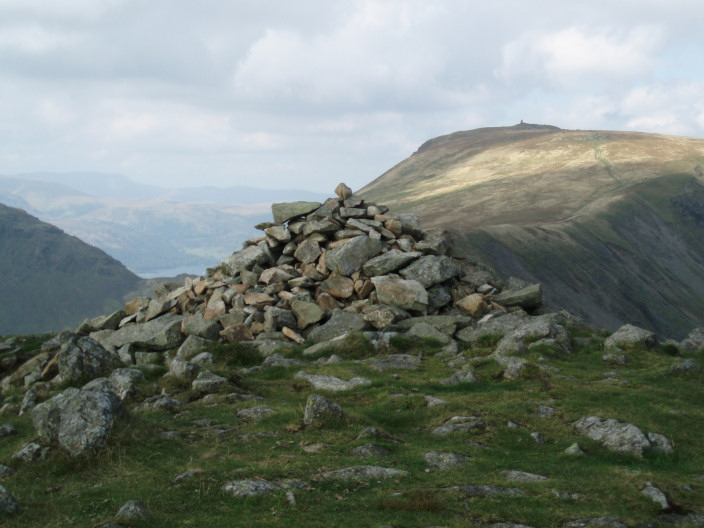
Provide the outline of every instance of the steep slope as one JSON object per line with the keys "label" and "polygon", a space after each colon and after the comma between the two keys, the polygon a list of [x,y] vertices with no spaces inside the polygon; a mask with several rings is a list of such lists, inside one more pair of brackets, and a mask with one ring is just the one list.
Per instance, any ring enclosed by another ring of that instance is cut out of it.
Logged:
{"label": "steep slope", "polygon": [[680,338],[693,327],[704,324],[704,170],[704,140],[690,138],[626,132],[570,131],[548,126],[523,124],[512,127],[490,128],[452,134],[428,141],[418,151],[361,190],[361,196],[391,205],[393,211],[410,210],[420,213],[425,225],[451,228],[459,234],[464,246],[505,275],[513,274],[544,282],[546,302],[553,308],[566,307],[596,324],[613,328],[627,321],[652,328],[665,336]]}
{"label": "steep slope", "polygon": [[62,329],[68,326],[74,326],[86,317],[98,315],[121,305],[123,295],[136,287],[140,279],[121,264],[100,250],[66,234],[54,226],[40,221],[21,210],[0,204],[0,275],[3,279],[3,291],[0,300],[0,334],[13,333],[32,333]]}

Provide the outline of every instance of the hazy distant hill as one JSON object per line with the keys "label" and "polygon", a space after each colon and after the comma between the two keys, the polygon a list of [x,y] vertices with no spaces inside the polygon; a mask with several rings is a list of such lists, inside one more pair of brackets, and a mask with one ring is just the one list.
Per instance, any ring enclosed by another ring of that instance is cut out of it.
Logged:
{"label": "hazy distant hill", "polygon": [[512,127],[488,128],[451,134],[427,141],[417,152],[362,189],[361,195],[395,209],[419,212],[426,226],[443,226],[461,233],[465,246],[489,262],[503,275],[512,275],[543,282],[547,299],[554,308],[566,307],[597,324],[613,328],[626,321],[652,328],[664,335],[680,338],[693,327],[704,323],[704,140],[644,133],[564,130],[555,127],[523,124]]}
{"label": "hazy distant hill", "polygon": [[0,204],[0,276],[4,280],[0,297],[0,334],[51,331],[75,326],[88,316],[96,316],[114,310],[124,303],[122,297],[137,286],[141,280],[121,264],[102,251],[66,234],[56,227],[43,222],[21,210]]}
{"label": "hazy distant hill", "polygon": [[121,175],[94,173],[33,173],[14,176],[0,176],[0,202],[22,208],[90,244],[99,247],[137,273],[150,276],[185,271],[200,273],[240,248],[244,240],[257,234],[253,226],[262,221],[270,219],[270,203],[279,201],[318,200],[325,195],[295,190],[267,190],[248,187],[168,189],[136,183]]}

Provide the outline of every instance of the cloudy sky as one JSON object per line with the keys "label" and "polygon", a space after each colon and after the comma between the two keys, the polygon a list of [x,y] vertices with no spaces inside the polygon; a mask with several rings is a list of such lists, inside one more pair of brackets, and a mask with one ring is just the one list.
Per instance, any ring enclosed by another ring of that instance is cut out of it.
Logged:
{"label": "cloudy sky", "polygon": [[329,193],[342,180],[357,190],[412,153],[425,140],[454,131],[527,122],[552,124],[565,128],[633,130],[704,137],[704,6],[700,0],[530,0],[297,0],[0,0],[0,174],[40,171],[97,171],[124,174],[137,181],[171,187],[203,185],[250,185],[268,188],[299,188]]}

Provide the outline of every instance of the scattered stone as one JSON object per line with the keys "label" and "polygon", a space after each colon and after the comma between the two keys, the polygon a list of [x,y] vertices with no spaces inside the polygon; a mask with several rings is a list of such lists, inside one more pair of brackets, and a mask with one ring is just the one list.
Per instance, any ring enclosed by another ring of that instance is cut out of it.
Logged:
{"label": "scattered stone", "polygon": [[580,434],[583,434],[600,443],[611,450],[634,454],[641,457],[643,451],[651,448],[651,443],[642,431],[634,425],[620,422],[614,419],[604,419],[594,416],[582,418],[573,424]]}
{"label": "scattered stone", "polygon": [[666,454],[670,454],[674,452],[674,449],[669,439],[664,435],[657,433],[648,432],[647,436],[653,450],[661,452]]}
{"label": "scattered stone", "polygon": [[17,472],[16,468],[11,467],[0,464],[0,478],[7,478],[11,476]]}
{"label": "scattered stone", "polygon": [[240,498],[251,496],[264,495],[280,490],[281,486],[272,483],[261,479],[246,479],[227,482],[220,488],[225,492],[233,496]]}
{"label": "scattered stone", "polygon": [[307,400],[304,412],[304,424],[308,426],[322,426],[339,423],[346,415],[340,406],[323,396],[315,394],[311,394]]}
{"label": "scattered stone", "polygon": [[390,450],[382,446],[377,445],[372,443],[368,443],[358,447],[351,450],[351,454],[355,456],[362,457],[381,457],[388,456],[391,452]]}
{"label": "scattered stone", "polygon": [[137,384],[144,381],[144,375],[140,370],[129,368],[120,368],[113,371],[110,375],[108,379],[112,385],[115,393],[119,399],[123,402],[136,394],[136,390]]}
{"label": "scattered stone", "polygon": [[16,513],[19,507],[15,499],[12,495],[7,489],[0,485],[0,513],[11,514]]}
{"label": "scattered stone", "polygon": [[406,476],[409,472],[402,470],[373,466],[354,466],[332,471],[323,472],[315,476],[315,480],[332,480],[358,482],[364,482],[372,480],[391,478],[396,478]]}
{"label": "scattered stone", "polygon": [[189,470],[179,475],[174,479],[173,484],[178,485],[202,473],[200,470]]}
{"label": "scattered stone", "polygon": [[116,517],[124,519],[136,519],[149,517],[149,512],[145,504],[139,500],[129,500],[120,508],[116,514]]}
{"label": "scattered stone", "polygon": [[30,463],[43,461],[47,458],[49,451],[49,447],[44,447],[34,442],[30,442],[23,445],[17,452],[12,455],[11,460]]}
{"label": "scattered stone", "polygon": [[445,400],[431,396],[427,395],[424,397],[427,403],[427,407],[431,408],[447,404],[448,402]]}
{"label": "scattered stone", "polygon": [[626,524],[622,523],[618,518],[610,516],[603,516],[605,517],[581,519],[565,523],[561,526],[565,528],[629,528]]}
{"label": "scattered stone", "polygon": [[544,476],[525,472],[512,470],[508,470],[503,473],[507,480],[514,482],[536,482],[545,481],[549,479]]}
{"label": "scattered stone", "polygon": [[567,448],[563,451],[563,454],[573,456],[584,456],[585,454],[581,447],[578,443],[573,443]]}
{"label": "scattered stone", "polygon": [[553,408],[548,406],[543,405],[539,405],[541,406],[538,406],[537,413],[538,417],[543,418],[548,418],[554,416],[557,411]]}
{"label": "scattered stone", "polygon": [[228,380],[211,372],[210,370],[202,370],[192,382],[191,385],[193,390],[201,394],[209,394],[218,392],[230,384]]}
{"label": "scattered stone", "polygon": [[9,424],[4,424],[0,426],[0,439],[9,436],[17,434],[17,430],[16,429],[13,425]]}
{"label": "scattered stone", "polygon": [[641,494],[642,494],[649,498],[654,502],[660,505],[662,510],[670,510],[670,505],[667,498],[665,494],[657,485],[652,482],[646,482],[641,490]]}
{"label": "scattered stone", "polygon": [[442,469],[464,465],[468,463],[470,459],[470,457],[451,452],[432,451],[424,453],[424,458],[429,467],[438,469]]}
{"label": "scattered stone", "polygon": [[432,435],[443,437],[456,432],[470,432],[476,429],[483,429],[486,427],[487,423],[474,417],[453,417],[443,425],[432,430]]}
{"label": "scattered stone", "polygon": [[463,383],[472,383],[477,381],[478,379],[475,373],[471,369],[467,368],[463,368],[455,371],[450,377],[440,381],[440,384],[444,385],[451,386],[457,385]]}
{"label": "scattered stone", "polygon": [[236,417],[240,419],[245,421],[262,419],[268,415],[277,412],[273,409],[268,407],[254,407],[241,410],[236,413]]}
{"label": "scattered stone", "polygon": [[316,375],[308,374],[303,371],[299,371],[294,377],[298,379],[303,379],[307,381],[317,389],[333,391],[344,391],[351,390],[360,386],[367,386],[371,385],[371,381],[368,379],[359,377],[355,377],[349,380],[345,380],[332,376]]}
{"label": "scattered stone", "polygon": [[604,341],[604,349],[607,351],[619,351],[623,348],[631,348],[637,344],[641,344],[648,348],[653,348],[658,342],[657,337],[653,332],[628,324],[621,326],[621,327]]}
{"label": "scattered stone", "polygon": [[531,432],[530,436],[536,443],[540,445],[545,443],[545,441],[543,435],[539,432]]}
{"label": "scattered stone", "polygon": [[396,369],[415,369],[420,365],[421,361],[418,356],[407,354],[391,354],[382,359],[373,358],[366,360],[373,369],[383,372],[387,370]]}
{"label": "scattered stone", "polygon": [[704,350],[704,327],[700,327],[693,330],[680,342],[679,347],[680,350],[686,352],[696,352]]}
{"label": "scattered stone", "polygon": [[483,498],[499,496],[509,496],[514,497],[523,495],[523,491],[518,488],[509,488],[491,485],[463,485],[461,486],[456,486],[448,489],[460,491],[470,497],[479,497]]}

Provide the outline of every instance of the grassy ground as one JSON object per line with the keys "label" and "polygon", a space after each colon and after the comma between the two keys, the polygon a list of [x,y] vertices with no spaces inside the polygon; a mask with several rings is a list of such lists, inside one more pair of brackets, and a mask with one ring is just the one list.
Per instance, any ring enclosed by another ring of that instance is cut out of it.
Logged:
{"label": "grassy ground", "polygon": [[[19,468],[16,474],[0,481],[21,504],[17,514],[0,518],[0,527],[92,527],[114,520],[120,506],[130,499],[141,499],[152,513],[148,519],[118,522],[135,527],[207,526],[211,528],[261,526],[471,526],[503,521],[548,528],[578,518],[615,515],[631,526],[654,521],[660,507],[639,492],[646,481],[656,482],[680,511],[704,510],[704,453],[701,447],[701,425],[704,420],[702,373],[686,373],[662,376],[662,372],[678,360],[669,348],[630,351],[631,362],[623,368],[605,364],[599,335],[581,340],[572,356],[544,347],[525,355],[532,366],[526,379],[505,382],[494,360],[481,360],[492,348],[466,349],[461,354],[472,360],[480,381],[448,387],[438,382],[453,373],[436,343],[396,340],[397,351],[425,354],[419,369],[378,372],[358,359],[376,354],[360,337],[335,353],[343,357],[343,363],[261,370],[243,377],[244,386],[265,401],[213,402],[189,401],[179,412],[129,410],[118,422],[106,448],[94,454],[73,459],[56,448],[45,462],[17,466],[9,457],[35,435],[29,416],[2,415],[0,422],[15,425],[19,434],[0,439],[0,463]],[[673,455],[647,453],[642,457],[613,453],[575,432],[572,422],[588,414],[617,419],[669,437],[676,449]],[[226,481],[249,478],[302,480],[308,488],[294,491],[295,505],[283,490],[262,497],[234,498],[220,489]],[[360,483],[334,483],[315,480],[320,471],[367,464],[405,470],[405,477]],[[346,411],[346,419],[332,427],[303,427],[305,400],[313,391],[330,397]],[[300,368],[309,373],[369,378],[373,385],[335,394],[314,390],[304,380],[293,378]],[[215,372],[226,374],[261,361],[238,348],[219,347]],[[452,487],[470,484],[486,484],[523,489],[522,497],[471,498]],[[487,422],[487,427],[440,437],[431,431],[456,415],[475,416]],[[423,455],[432,450],[458,453],[471,457],[468,464],[455,468],[430,469]],[[369,442],[388,448],[390,455],[380,458],[353,457],[350,450]],[[245,422],[235,416],[237,410],[264,405],[277,411],[262,419]],[[508,482],[504,471],[519,470],[549,477],[540,483]],[[164,383],[153,373],[139,390],[144,397]],[[561,452],[577,440],[587,456],[568,456]],[[378,427],[383,438],[357,438],[367,427]],[[551,418],[538,417],[539,405],[551,406],[556,412]],[[443,399],[448,403],[429,409],[425,395]],[[189,470],[197,473],[176,485],[174,478]],[[290,357],[303,358],[301,348],[282,351]],[[159,436],[164,431],[181,431],[175,439]],[[538,445],[530,433],[540,432],[546,441]],[[193,395],[185,390],[175,397],[188,401]],[[593,335],[573,329],[574,335]]]}

